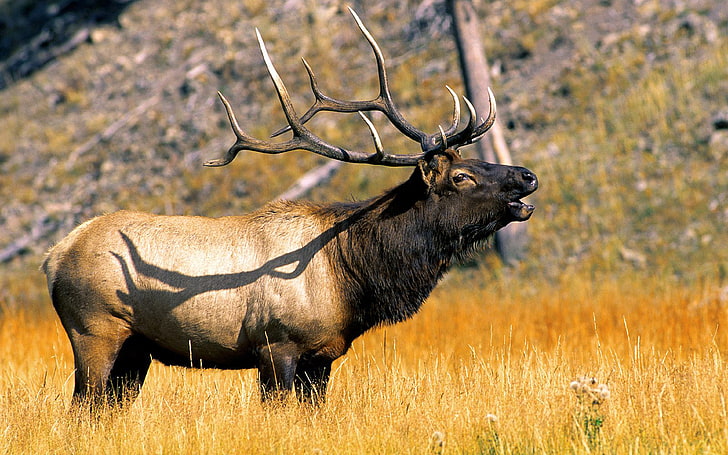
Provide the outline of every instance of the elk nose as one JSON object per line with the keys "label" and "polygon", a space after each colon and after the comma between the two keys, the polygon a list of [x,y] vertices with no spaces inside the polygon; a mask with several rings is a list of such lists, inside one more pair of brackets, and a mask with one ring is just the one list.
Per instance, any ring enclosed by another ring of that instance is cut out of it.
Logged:
{"label": "elk nose", "polygon": [[538,180],[535,174],[528,170],[523,169],[521,177],[526,186],[534,191],[538,188]]}

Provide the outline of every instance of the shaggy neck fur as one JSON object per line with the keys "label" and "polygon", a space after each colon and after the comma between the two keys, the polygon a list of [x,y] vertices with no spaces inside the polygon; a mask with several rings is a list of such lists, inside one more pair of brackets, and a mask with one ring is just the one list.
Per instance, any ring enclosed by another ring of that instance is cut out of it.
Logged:
{"label": "shaggy neck fur", "polygon": [[421,181],[411,177],[407,182],[377,198],[359,203],[335,204],[322,209],[339,221],[343,228],[332,244],[333,263],[338,265],[344,284],[344,297],[352,311],[352,335],[356,336],[377,325],[395,323],[406,319],[416,313],[452,263],[494,232],[498,228],[495,214],[484,214],[485,220],[463,226],[446,202],[440,205],[443,196],[427,194],[427,189]]}

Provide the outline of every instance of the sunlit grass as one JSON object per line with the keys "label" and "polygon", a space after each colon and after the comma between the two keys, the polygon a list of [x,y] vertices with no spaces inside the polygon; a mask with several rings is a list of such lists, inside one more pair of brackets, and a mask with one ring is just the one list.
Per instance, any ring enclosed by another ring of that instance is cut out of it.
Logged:
{"label": "sunlit grass", "polygon": [[[0,451],[7,453],[66,453],[70,452],[179,453],[423,453],[622,452],[629,450],[674,453],[721,453],[727,450],[724,351],[728,345],[726,300],[717,286],[704,285],[690,289],[664,284],[651,289],[634,282],[595,282],[577,276],[557,284],[512,282],[507,276],[490,288],[463,290],[456,276],[441,287],[410,322],[373,331],[355,342],[348,354],[334,365],[328,404],[319,409],[302,408],[294,402],[280,409],[268,409],[259,404],[254,371],[202,371],[153,365],[141,397],[127,412],[92,418],[67,413],[72,385],[72,358],[65,334],[50,312],[7,308],[0,320],[0,355],[4,365],[0,378]],[[569,386],[582,375],[607,385],[610,394],[594,414],[585,414],[584,404]],[[585,427],[585,418],[591,418],[592,427]]]}

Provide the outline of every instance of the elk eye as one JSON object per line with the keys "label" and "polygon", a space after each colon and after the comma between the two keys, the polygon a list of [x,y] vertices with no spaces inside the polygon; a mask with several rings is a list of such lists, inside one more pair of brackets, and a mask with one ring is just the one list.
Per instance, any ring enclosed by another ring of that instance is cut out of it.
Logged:
{"label": "elk eye", "polygon": [[456,174],[453,177],[453,182],[457,184],[464,182],[468,180],[472,180],[472,177],[468,174],[461,172]]}

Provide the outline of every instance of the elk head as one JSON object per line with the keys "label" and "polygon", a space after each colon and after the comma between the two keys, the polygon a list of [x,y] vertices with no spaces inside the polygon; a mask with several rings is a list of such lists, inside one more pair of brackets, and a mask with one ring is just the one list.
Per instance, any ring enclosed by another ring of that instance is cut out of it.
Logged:
{"label": "elk head", "polygon": [[420,160],[418,165],[423,181],[430,192],[434,192],[440,197],[446,197],[450,195],[458,195],[465,207],[471,208],[466,212],[488,214],[490,218],[500,220],[494,230],[502,227],[512,221],[524,221],[531,217],[534,206],[523,203],[520,199],[535,191],[538,185],[536,176],[528,169],[518,166],[505,166],[472,159],[463,159],[455,149],[447,149],[428,160]]}

